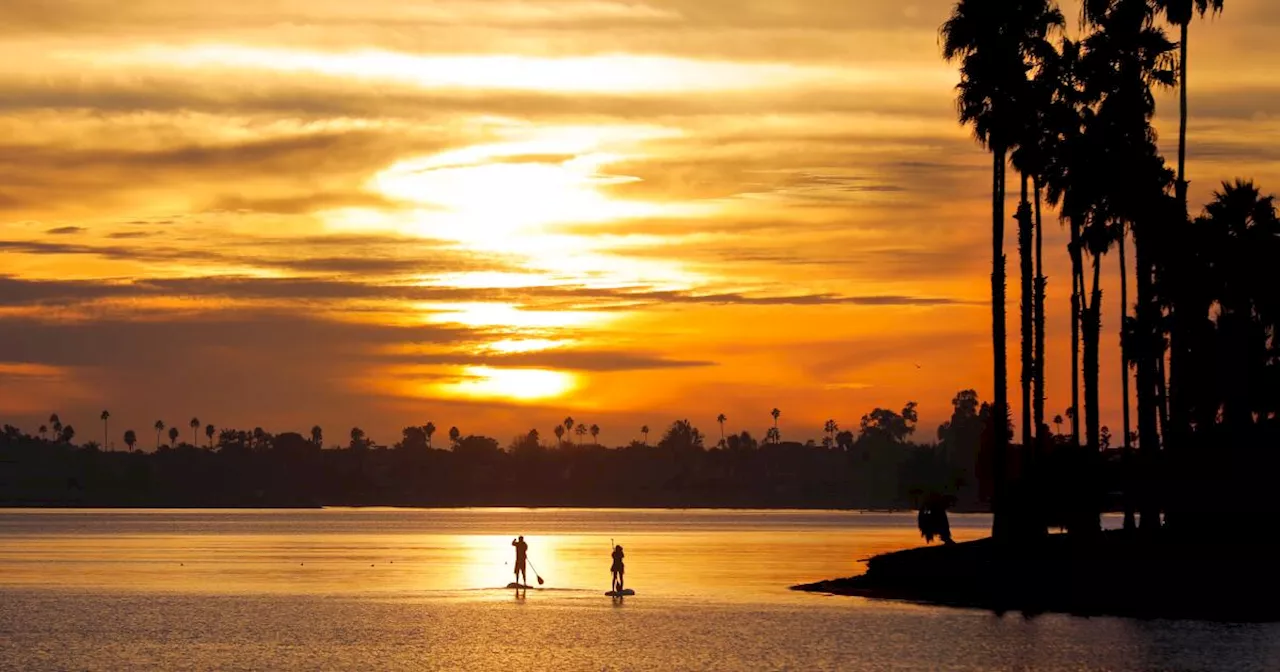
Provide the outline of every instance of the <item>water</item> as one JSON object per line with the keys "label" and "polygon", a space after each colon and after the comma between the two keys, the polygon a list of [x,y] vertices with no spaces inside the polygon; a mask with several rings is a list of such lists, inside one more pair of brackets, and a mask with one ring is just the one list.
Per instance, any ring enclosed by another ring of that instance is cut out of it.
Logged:
{"label": "water", "polygon": [[[0,669],[438,669],[461,670],[765,669],[1128,670],[1280,670],[1280,627],[1047,615],[1028,620],[1020,616],[791,592],[788,585],[860,572],[858,558],[920,543],[911,515],[841,512],[660,511],[492,509],[432,511],[331,509],[298,511],[0,511]],[[547,583],[521,597],[503,587],[510,580],[511,538],[524,533],[533,563]],[[608,588],[611,536],[627,548],[628,583],[639,595],[618,602],[602,595]],[[953,531],[960,540],[984,535],[990,520],[983,516],[953,516]]]}

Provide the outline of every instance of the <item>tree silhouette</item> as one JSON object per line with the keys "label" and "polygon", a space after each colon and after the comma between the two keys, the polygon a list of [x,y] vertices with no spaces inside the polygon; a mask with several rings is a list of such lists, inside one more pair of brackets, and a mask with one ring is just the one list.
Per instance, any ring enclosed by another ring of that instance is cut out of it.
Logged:
{"label": "tree silhouette", "polygon": [[131,429],[124,432],[123,439],[130,452],[134,451],[137,440],[137,436],[134,430]]}
{"label": "tree silhouette", "polygon": [[[940,30],[944,60],[960,62],[960,81],[957,87],[957,107],[961,124],[973,126],[975,138],[992,153],[992,335],[994,367],[993,373],[995,417],[1004,417],[1008,414],[1005,311],[1004,203],[1006,154],[1015,143],[1019,127],[1018,94],[1025,88],[1026,72],[1022,46],[1024,31],[1020,25],[1025,16],[1022,5],[986,0],[960,0]],[[1000,497],[1004,489],[1005,458],[1009,438],[1002,423],[996,422],[994,426],[994,460],[996,475],[996,493],[993,504],[993,537],[1005,536],[1004,513]]]}
{"label": "tree silhouette", "polygon": [[[719,424],[721,437],[720,443],[721,447],[725,447],[725,430],[724,426],[727,419],[726,414],[720,413],[717,417],[717,423]],[[646,440],[647,443],[647,437]]]}
{"label": "tree silhouette", "polygon": [[108,438],[108,422],[111,414],[106,410],[103,410],[100,415],[100,419],[102,420],[104,427],[104,437],[103,446],[110,450],[110,446]]}
{"label": "tree silhouette", "polygon": [[311,442],[318,448],[323,448],[323,429],[318,425],[314,425],[310,431]]}
{"label": "tree silhouette", "polygon": [[1055,425],[1056,429],[1056,434],[1061,435],[1061,426],[1063,423],[1063,416],[1059,414],[1054,416],[1053,421]]}
{"label": "tree silhouette", "polygon": [[48,425],[41,424],[38,429],[38,434],[43,441],[45,439],[46,435],[49,431]]}
{"label": "tree silhouette", "polygon": [[156,445],[157,451],[160,446],[161,434],[165,428],[165,424],[162,420],[157,420],[154,425],[154,428],[156,432]]}
{"label": "tree silhouette", "polygon": [[59,416],[55,413],[50,415],[49,420],[49,424],[56,439],[62,435],[63,425],[60,420]]}
{"label": "tree silhouette", "polygon": [[774,430],[772,438],[774,444],[780,442],[780,431],[778,428],[778,422],[781,412],[777,407],[772,409],[770,414],[773,420],[773,428]]}
{"label": "tree silhouette", "polygon": [[824,430],[827,434],[829,439],[829,445],[835,445],[835,437],[839,429],[837,422],[833,419],[829,419],[824,424]]}
{"label": "tree silhouette", "polygon": [[461,433],[459,429],[455,426],[451,427],[448,433],[451,443],[456,450],[460,442],[461,438]]}
{"label": "tree silhouette", "polygon": [[362,450],[368,447],[368,442],[364,430],[358,427],[353,427],[350,431],[350,448],[358,450]]}
{"label": "tree silhouette", "polygon": [[175,427],[171,427],[168,432],[168,436],[170,441],[170,446],[171,448],[176,446],[176,442],[180,434],[179,430]]}
{"label": "tree silhouette", "polygon": [[594,424],[590,426],[589,430],[593,440],[593,444],[598,444],[597,438],[600,432],[599,425]]}
{"label": "tree silhouette", "polygon": [[205,432],[207,439],[208,450],[212,450],[213,446],[213,437],[215,436],[216,430],[215,426],[213,424],[209,424],[205,426]]}
{"label": "tree silhouette", "polygon": [[66,425],[61,428],[61,432],[59,437],[59,441],[64,444],[70,444],[74,438],[75,431],[72,425]]}
{"label": "tree silhouette", "polygon": [[578,438],[578,445],[581,446],[582,444],[583,437],[587,434],[588,430],[584,424],[580,423],[574,428],[574,432]]}
{"label": "tree silhouette", "polygon": [[432,421],[428,421],[423,428],[427,443],[428,450],[432,447],[432,437],[437,428]]}
{"label": "tree silhouette", "polygon": [[566,434],[572,433],[575,425],[574,419],[570,416],[565,418],[563,422]]}
{"label": "tree silhouette", "polygon": [[198,418],[194,417],[189,421],[189,425],[192,430],[192,434],[193,438],[192,443],[193,446],[197,445],[197,433],[201,425],[201,423]]}
{"label": "tree silhouette", "polygon": [[558,446],[563,446],[563,439],[565,432],[565,427],[562,425],[556,425],[553,432],[556,437]]}
{"label": "tree silhouette", "polygon": [[1176,181],[1176,196],[1182,208],[1185,218],[1187,209],[1187,182],[1185,174],[1185,162],[1187,139],[1188,106],[1187,99],[1187,74],[1189,26],[1196,13],[1202,17],[1211,11],[1215,14],[1220,13],[1224,6],[1224,0],[1151,0],[1159,11],[1163,12],[1171,24],[1178,26],[1180,31],[1178,73],[1180,102],[1179,119],[1179,138]]}

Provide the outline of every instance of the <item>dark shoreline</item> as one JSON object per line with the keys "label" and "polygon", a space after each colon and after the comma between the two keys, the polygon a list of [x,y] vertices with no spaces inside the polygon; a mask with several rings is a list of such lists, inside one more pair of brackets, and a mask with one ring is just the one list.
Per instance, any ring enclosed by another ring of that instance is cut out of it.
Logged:
{"label": "dark shoreline", "polygon": [[938,545],[889,553],[871,558],[863,575],[793,586],[792,590],[905,601],[942,606],[986,609],[999,613],[1018,611],[1028,615],[1054,612],[1083,616],[1112,616],[1240,622],[1280,621],[1280,580],[1275,569],[1276,545],[1232,540],[1190,540],[1110,530],[1082,540],[1058,533],[1026,544],[997,543],[990,538],[944,546]]}

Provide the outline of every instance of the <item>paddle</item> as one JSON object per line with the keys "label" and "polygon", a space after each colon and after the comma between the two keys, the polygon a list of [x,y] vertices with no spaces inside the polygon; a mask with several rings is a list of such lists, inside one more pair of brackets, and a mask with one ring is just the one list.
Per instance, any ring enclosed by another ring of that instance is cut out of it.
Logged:
{"label": "paddle", "polygon": [[536,580],[539,585],[543,585],[545,583],[542,577],[538,573],[536,569],[529,560],[526,559],[526,564],[534,571]]}

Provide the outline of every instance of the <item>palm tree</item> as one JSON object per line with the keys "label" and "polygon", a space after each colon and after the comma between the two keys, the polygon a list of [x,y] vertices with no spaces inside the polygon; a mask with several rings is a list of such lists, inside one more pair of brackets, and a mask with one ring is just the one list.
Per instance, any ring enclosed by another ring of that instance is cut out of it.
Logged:
{"label": "palm tree", "polygon": [[44,440],[47,433],[48,433],[49,429],[47,425],[41,424],[38,429],[38,433],[42,440]]}
{"label": "palm tree", "polygon": [[1122,226],[1118,234],[1118,252],[1120,271],[1120,336],[1121,362],[1123,443],[1122,454],[1123,504],[1124,511],[1123,526],[1126,531],[1136,529],[1136,521],[1131,477],[1132,469],[1132,452],[1130,408],[1130,359],[1128,345],[1129,340],[1127,327],[1129,326],[1128,305],[1126,246],[1127,230]]}
{"label": "palm tree", "polygon": [[557,424],[554,429],[553,432],[557,439],[557,445],[562,447],[563,443],[563,439],[565,432],[565,428],[563,425]]}
{"label": "palm tree", "polygon": [[1061,426],[1063,423],[1063,419],[1062,415],[1058,414],[1053,417],[1053,422],[1056,428],[1056,434],[1061,435]]}
{"label": "palm tree", "polygon": [[103,446],[110,450],[110,446],[108,440],[108,421],[110,417],[110,413],[106,410],[103,410],[100,415],[100,419],[103,421],[104,427],[104,439]]}
{"label": "palm tree", "polygon": [[49,419],[49,423],[52,429],[55,439],[61,436],[63,426],[57,413],[55,413],[50,415]]}
{"label": "palm tree", "polygon": [[1187,210],[1187,182],[1185,172],[1185,162],[1187,139],[1188,106],[1187,97],[1187,73],[1189,30],[1190,22],[1197,13],[1202,17],[1209,12],[1216,14],[1223,12],[1224,0],[1153,0],[1158,10],[1164,14],[1171,24],[1178,26],[1180,31],[1178,69],[1180,115],[1178,159],[1175,188],[1177,197],[1185,218]]}
{"label": "palm tree", "polygon": [[720,443],[721,447],[725,447],[725,431],[724,427],[727,420],[726,414],[720,413],[717,417],[717,421],[720,427],[721,435],[721,439]]}
{"label": "palm tree", "polygon": [[367,447],[365,431],[358,427],[353,427],[350,431],[350,438],[351,440],[350,447],[356,449],[362,449]]}
{"label": "palm tree", "polygon": [[578,445],[581,446],[582,444],[582,437],[586,435],[588,431],[586,426],[580,422],[574,429],[574,433],[578,436]]}
{"label": "palm tree", "polygon": [[773,419],[773,437],[774,443],[778,443],[780,440],[780,432],[778,429],[778,422],[781,412],[778,408],[773,408],[770,413]]}
{"label": "palm tree", "polygon": [[833,419],[829,419],[824,424],[824,431],[827,433],[830,440],[830,445],[835,445],[835,435],[839,430],[837,422]]}
{"label": "palm tree", "polygon": [[189,421],[189,425],[192,430],[193,434],[193,439],[192,444],[193,446],[197,445],[197,432],[201,424],[198,418],[194,417]]}
{"label": "palm tree", "polygon": [[598,425],[592,424],[589,429],[591,435],[593,439],[593,444],[598,444],[598,440],[597,440],[600,429]]}
{"label": "palm tree", "polygon": [[461,434],[459,429],[455,426],[450,428],[448,434],[452,445],[456,448],[459,443],[461,438]]}
{"label": "palm tree", "polygon": [[650,432],[650,429],[648,425],[643,425],[640,429],[641,432],[644,437],[644,445],[648,446],[647,445],[648,436]]}
{"label": "palm tree", "polygon": [[437,428],[431,420],[427,422],[423,429],[427,442],[428,450],[432,447],[431,443],[433,434],[434,434]]}
{"label": "palm tree", "polygon": [[175,427],[171,427],[168,432],[170,443],[171,448],[176,446],[176,441],[180,434],[179,430]]}
{"label": "palm tree", "polygon": [[1005,312],[1005,259],[1003,251],[1004,227],[1005,168],[1007,152],[1016,144],[1019,129],[1017,99],[1025,87],[1026,71],[1019,22],[1022,12],[1010,11],[1009,3],[996,0],[960,0],[940,30],[945,61],[961,61],[957,100],[960,123],[973,126],[975,138],[992,153],[992,271],[991,278],[994,406],[993,410],[995,481],[993,536],[1005,536],[1005,518],[1000,498],[1003,491],[1008,437],[1003,419],[1008,415]]}
{"label": "palm tree", "polygon": [[159,449],[161,437],[161,433],[165,428],[165,424],[162,420],[157,420],[154,425],[154,428],[156,432],[156,448]]}
{"label": "palm tree", "polygon": [[575,425],[574,419],[570,416],[565,418],[563,422],[566,434],[572,433]]}
{"label": "palm tree", "polygon": [[137,434],[131,429],[124,432],[123,439],[130,452],[133,451],[137,442]]}
{"label": "palm tree", "polygon": [[321,448],[323,447],[323,430],[319,425],[315,425],[310,429],[310,434],[312,442],[316,447]]}
{"label": "palm tree", "polygon": [[207,439],[208,443],[208,447],[211,451],[213,447],[213,438],[216,432],[216,428],[213,424],[209,424],[205,426],[205,432]]}

